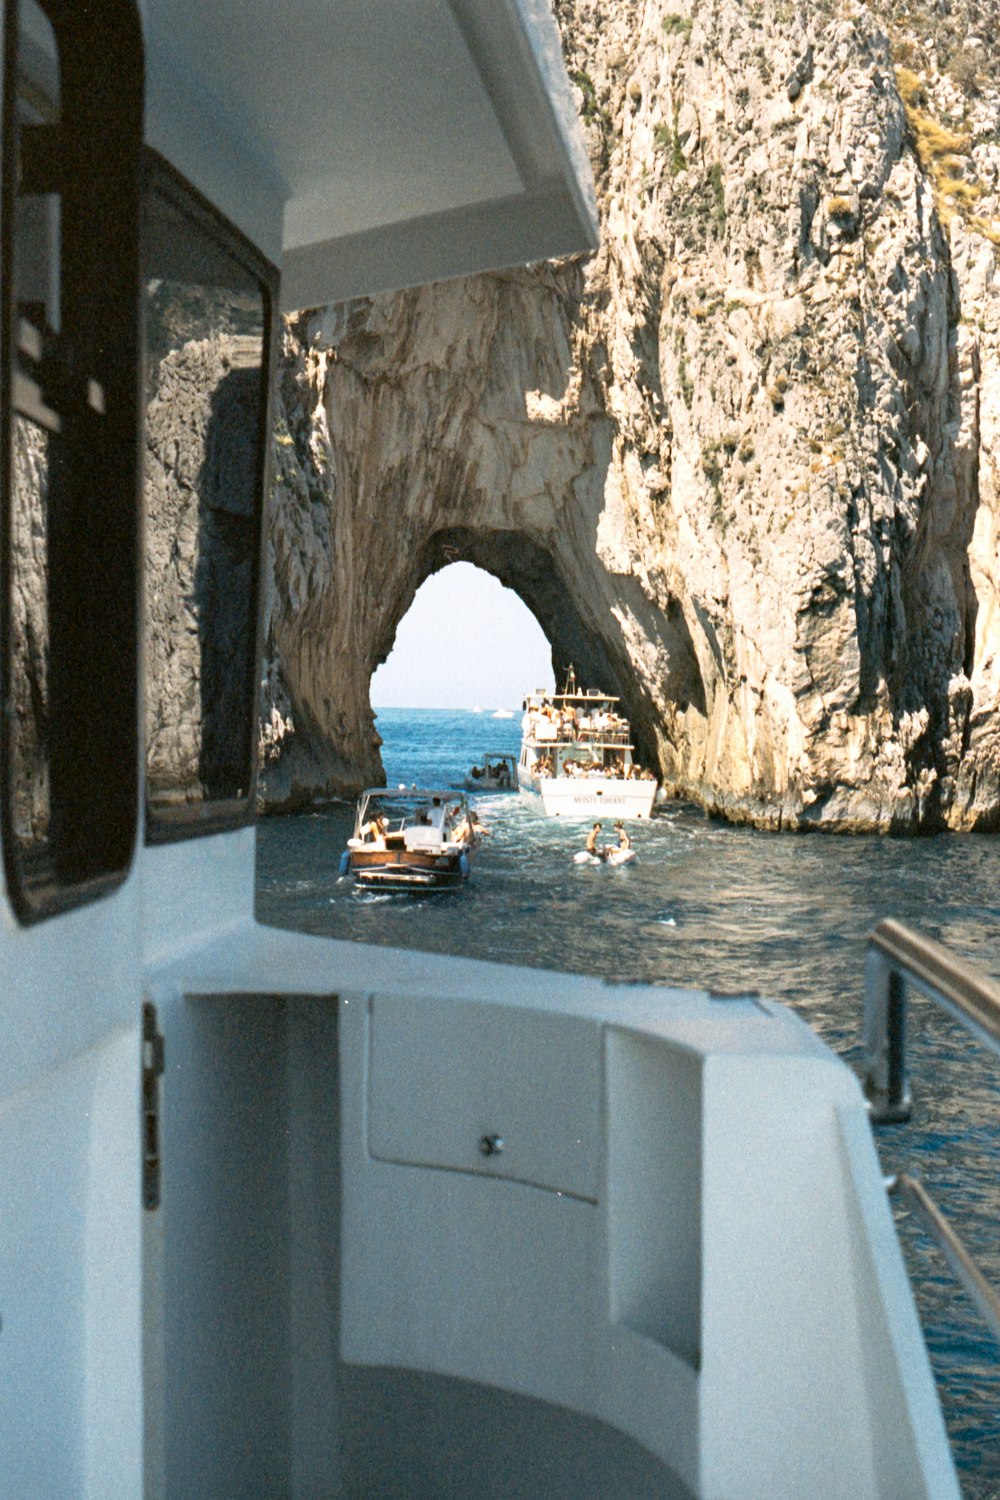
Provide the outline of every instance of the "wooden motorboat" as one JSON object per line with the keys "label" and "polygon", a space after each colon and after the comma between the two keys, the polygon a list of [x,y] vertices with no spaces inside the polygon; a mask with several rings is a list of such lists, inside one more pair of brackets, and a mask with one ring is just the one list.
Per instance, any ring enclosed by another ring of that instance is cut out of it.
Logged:
{"label": "wooden motorboat", "polygon": [[395,791],[368,789],[358,801],[354,832],[341,859],[341,875],[351,874],[359,886],[378,889],[420,891],[457,888],[471,874],[471,856],[478,842],[475,819],[462,793],[414,789]]}

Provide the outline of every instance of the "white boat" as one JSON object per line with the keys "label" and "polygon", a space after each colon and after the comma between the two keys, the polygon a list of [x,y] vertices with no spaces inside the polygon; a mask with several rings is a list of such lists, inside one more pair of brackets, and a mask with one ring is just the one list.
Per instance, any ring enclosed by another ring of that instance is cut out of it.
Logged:
{"label": "white boat", "polygon": [[479,762],[472,766],[464,779],[464,787],[468,790],[483,792],[512,791],[517,788],[517,772],[515,756],[504,753],[485,753]]}
{"label": "white boat", "polygon": [[797,1016],[764,1000],[597,980],[271,930],[254,920],[256,695],[261,647],[256,572],[268,479],[275,312],[590,248],[596,236],[585,159],[549,7],[520,0],[302,0],[299,4],[3,0],[5,49],[3,277],[4,551],[0,989],[0,1495],[5,1500],[232,1500],[232,1496],[597,1497],[646,1494],[688,1500],[958,1500],[954,1466],[858,1080]]}
{"label": "white boat", "polygon": [[518,766],[518,784],[523,799],[546,816],[576,818],[601,816],[642,819],[650,816],[658,788],[654,775],[635,764],[628,722],[618,712],[619,698],[596,691],[578,691],[571,682],[562,693],[533,692],[523,702],[522,740]]}
{"label": "white boat", "polygon": [[392,791],[373,787],[363,793],[357,804],[354,830],[341,859],[340,874],[351,875],[358,886],[373,890],[421,892],[455,889],[470,877],[472,856],[478,843],[475,821],[462,793],[415,789]]}
{"label": "white boat", "polygon": [[513,710],[503,709],[499,709],[494,712],[493,717],[496,719],[513,719],[515,716]]}

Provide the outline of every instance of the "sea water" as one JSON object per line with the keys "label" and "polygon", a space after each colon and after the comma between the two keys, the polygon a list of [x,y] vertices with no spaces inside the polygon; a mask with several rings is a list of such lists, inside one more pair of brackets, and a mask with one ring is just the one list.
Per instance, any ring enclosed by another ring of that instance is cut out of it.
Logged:
{"label": "sea water", "polygon": [[[664,804],[649,822],[629,824],[638,860],[615,869],[574,864],[589,825],[542,818],[525,807],[515,793],[472,796],[490,832],[475,858],[472,879],[458,891],[420,897],[361,891],[337,875],[340,857],[353,826],[354,805],[336,804],[314,814],[263,820],[258,837],[258,916],[267,923],[343,938],[631,980],[731,991],[752,989],[792,1005],[854,1068],[860,1064],[864,942],[875,922],[888,915],[906,921],[1000,979],[1000,842],[995,837],[946,835],[917,839],[770,834],[726,826],[681,803]],[[877,1143],[885,1169],[918,1172],[996,1287],[1000,1281],[1000,1063],[918,996],[911,1004],[907,1055],[916,1108],[910,1124],[877,1128]],[[908,1214],[894,1210],[967,1500],[1000,1500],[1000,1350],[953,1279],[940,1253]],[[452,788],[485,752],[518,753],[521,715],[393,709],[377,715],[388,785]]]}

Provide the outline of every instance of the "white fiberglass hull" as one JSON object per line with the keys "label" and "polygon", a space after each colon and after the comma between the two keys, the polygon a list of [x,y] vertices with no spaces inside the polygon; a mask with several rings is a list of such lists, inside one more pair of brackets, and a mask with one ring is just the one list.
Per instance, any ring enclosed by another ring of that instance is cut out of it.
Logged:
{"label": "white fiberglass hull", "polygon": [[608,777],[537,777],[529,770],[519,765],[518,772],[519,789],[523,798],[546,816],[575,818],[606,817],[641,819],[650,817],[658,785],[652,780],[625,781]]}

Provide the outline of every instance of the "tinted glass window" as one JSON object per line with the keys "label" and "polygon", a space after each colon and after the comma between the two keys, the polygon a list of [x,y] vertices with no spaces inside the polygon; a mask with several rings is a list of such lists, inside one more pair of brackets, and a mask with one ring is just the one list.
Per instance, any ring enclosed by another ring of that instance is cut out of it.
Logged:
{"label": "tinted glass window", "polygon": [[60,414],[46,401],[42,383],[42,352],[53,344],[60,326],[59,265],[61,199],[56,187],[59,171],[42,169],[43,141],[54,140],[60,117],[59,75],[55,37],[44,14],[30,1],[22,7],[21,61],[14,104],[17,147],[17,190],[14,202],[13,271],[16,362],[14,373],[13,462],[10,527],[10,648],[12,663],[8,721],[13,836],[22,855],[38,862],[47,850],[52,823],[49,769],[50,716],[49,541],[50,490],[66,479],[67,458]]}
{"label": "tinted glass window", "polygon": [[74,18],[71,47],[63,9],[22,0],[7,36],[4,133],[4,327],[12,330],[4,364],[4,594],[3,839],[8,888],[21,919],[29,920],[96,895],[125,876],[134,843],[137,782],[136,672],[138,325],[135,294],[138,275],[138,176],[141,112],[141,49],[134,8],[111,0],[98,17]]}
{"label": "tinted glass window", "polygon": [[154,169],[147,204],[145,265],[146,415],[145,497],[146,513],[146,740],[147,826],[151,838],[180,836],[243,822],[252,810],[256,757],[256,621],[267,416],[267,368],[271,306],[268,268],[163,166]]}

